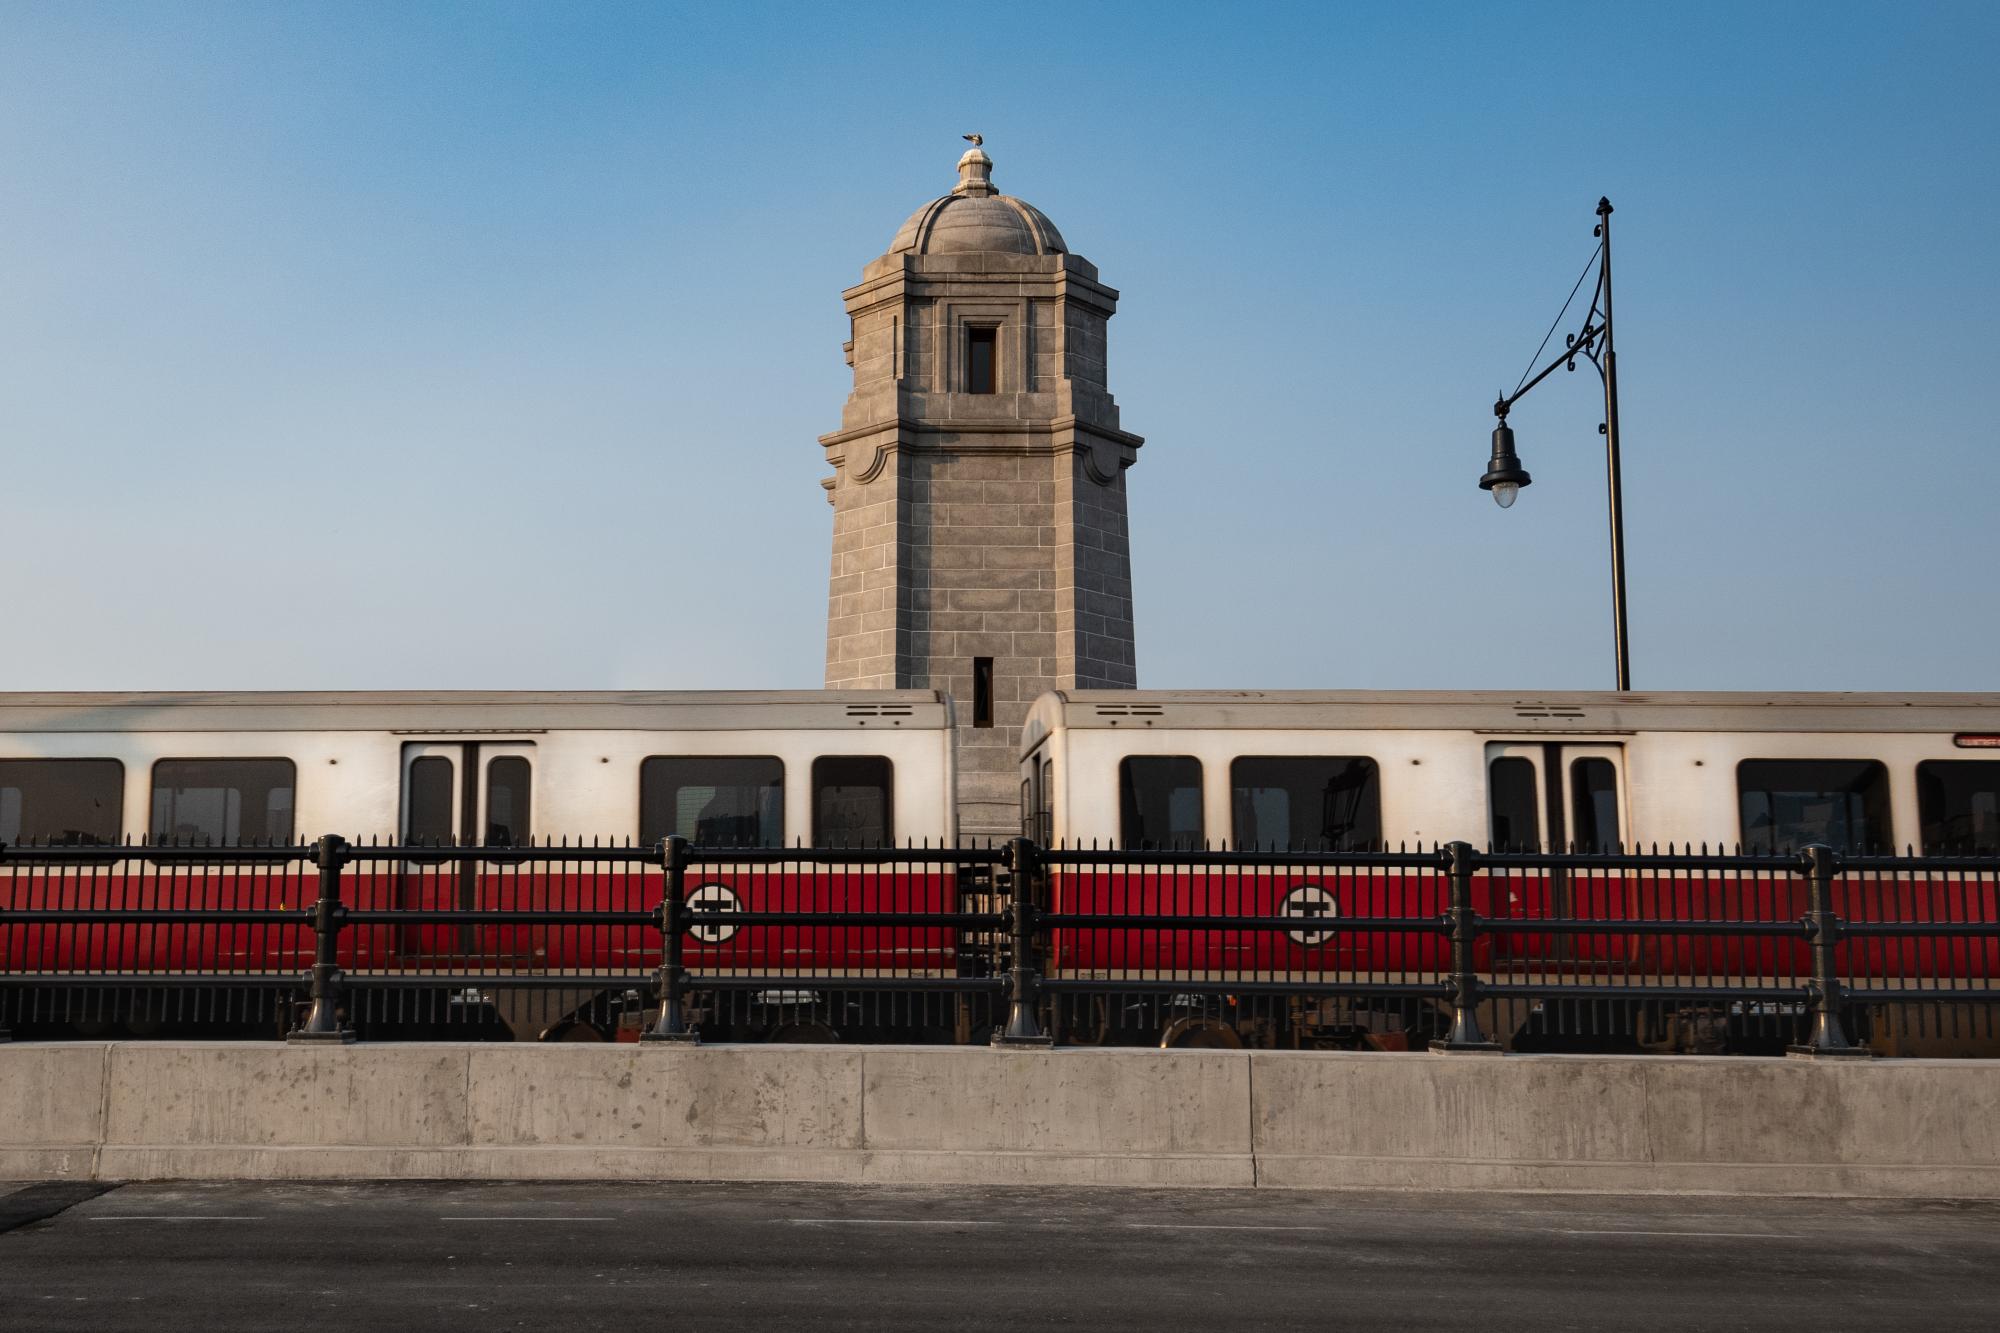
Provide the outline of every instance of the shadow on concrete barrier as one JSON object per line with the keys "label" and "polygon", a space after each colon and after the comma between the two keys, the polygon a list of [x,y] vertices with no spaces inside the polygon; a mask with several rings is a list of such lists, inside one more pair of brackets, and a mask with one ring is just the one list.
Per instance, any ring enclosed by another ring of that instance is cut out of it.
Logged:
{"label": "shadow on concrete barrier", "polygon": [[661,1179],[1210,1187],[1469,1189],[2000,1198],[2000,1064],[1938,1060],[1810,1062],[1744,1058],[1541,1056],[1474,1059],[1402,1054],[794,1046],[712,1047],[401,1045],[305,1048],[280,1044],[125,1042],[0,1047],[0,1179]]}

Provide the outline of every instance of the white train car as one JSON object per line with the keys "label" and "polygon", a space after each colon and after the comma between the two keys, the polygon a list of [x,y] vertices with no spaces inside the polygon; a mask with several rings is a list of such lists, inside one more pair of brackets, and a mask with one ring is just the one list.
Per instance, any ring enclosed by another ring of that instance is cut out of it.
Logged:
{"label": "white train car", "polygon": [[805,692],[562,692],[64,693],[0,695],[0,842],[292,843],[335,832],[351,839],[516,845],[562,839],[650,843],[672,832],[711,845],[949,845],[956,835],[951,703],[933,691]]}
{"label": "white train car", "polygon": [[1033,704],[1021,741],[1024,832],[1051,843],[1097,846],[1343,849],[1464,841],[1510,847],[1717,846],[1774,849],[1824,842],[1857,850],[2000,851],[2000,693],[1876,694],[1128,691],[1051,692]]}

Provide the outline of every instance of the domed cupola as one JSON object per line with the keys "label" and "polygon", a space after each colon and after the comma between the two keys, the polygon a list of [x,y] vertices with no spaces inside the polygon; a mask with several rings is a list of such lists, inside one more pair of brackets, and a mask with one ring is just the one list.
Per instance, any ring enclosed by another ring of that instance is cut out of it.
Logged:
{"label": "domed cupola", "polygon": [[887,253],[933,254],[990,252],[1032,255],[1063,254],[1066,246],[1058,229],[1042,212],[1020,199],[999,194],[991,181],[992,160],[977,145],[963,154],[958,164],[960,180],[952,192],[925,205],[902,224]]}

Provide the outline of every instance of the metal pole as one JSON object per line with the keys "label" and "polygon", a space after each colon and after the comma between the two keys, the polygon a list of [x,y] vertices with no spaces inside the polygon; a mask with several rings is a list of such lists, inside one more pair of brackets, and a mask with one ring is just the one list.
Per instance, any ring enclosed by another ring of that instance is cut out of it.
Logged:
{"label": "metal pole", "polygon": [[1501,1048],[1485,1036],[1478,1023],[1479,982],[1474,963],[1474,948],[1478,933],[1478,920],[1472,904],[1472,879],[1478,856],[1473,846],[1460,840],[1446,847],[1448,873],[1450,877],[1450,901],[1447,915],[1450,929],[1453,1013],[1452,1027],[1444,1039],[1432,1041],[1430,1048],[1433,1053],[1468,1053],[1499,1054]]}
{"label": "metal pole", "polygon": [[1041,866],[1038,847],[1027,838],[1009,839],[1007,861],[1012,873],[1010,1012],[1005,1028],[993,1036],[992,1046],[1052,1046],[1052,1038],[1039,1029],[1036,1012],[1040,976],[1036,966],[1037,891]]}
{"label": "metal pole", "polygon": [[1813,1008],[1813,1028],[1806,1043],[1788,1047],[1788,1055],[1800,1057],[1869,1057],[1868,1049],[1851,1044],[1839,1017],[1843,994],[1836,968],[1835,952],[1841,935],[1841,919],[1833,912],[1832,884],[1839,871],[1839,857],[1832,847],[1815,843],[1803,849],[1801,869],[1809,876],[1808,909],[1805,920],[1809,935],[1813,974],[1809,987]]}
{"label": "metal pole", "polygon": [[315,959],[311,974],[311,1009],[303,1025],[286,1036],[289,1043],[352,1043],[356,1037],[352,1029],[339,1025],[339,1006],[342,990],[342,974],[338,964],[338,936],[346,915],[340,894],[341,873],[347,859],[347,840],[330,833],[318,839],[315,856],[319,871],[319,895],[312,920],[316,936]]}
{"label": "metal pole", "polygon": [[663,937],[663,964],[658,973],[659,1012],[655,1025],[641,1037],[644,1042],[698,1043],[700,1036],[685,1023],[682,997],[687,982],[684,961],[685,938],[689,926],[686,893],[686,873],[689,843],[682,837],[672,835],[661,842],[661,862],[665,875],[665,890],[658,916]]}
{"label": "metal pole", "polygon": [[1602,244],[1603,324],[1605,411],[1604,432],[1606,437],[1611,561],[1612,565],[1617,691],[1625,692],[1631,689],[1627,624],[1618,397],[1612,309],[1612,269],[1610,216],[1614,209],[1607,198],[1601,197],[1597,208]]}

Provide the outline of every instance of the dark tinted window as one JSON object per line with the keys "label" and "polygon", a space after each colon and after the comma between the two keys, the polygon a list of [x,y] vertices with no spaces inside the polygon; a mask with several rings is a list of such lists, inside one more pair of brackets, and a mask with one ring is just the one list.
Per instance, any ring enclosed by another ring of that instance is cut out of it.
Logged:
{"label": "dark tinted window", "polygon": [[1161,848],[1198,848],[1203,844],[1202,767],[1198,759],[1181,756],[1131,756],[1120,762],[1121,842],[1126,849]]}
{"label": "dark tinted window", "polygon": [[771,756],[654,756],[643,761],[640,772],[640,836],[643,843],[654,843],[672,834],[701,847],[778,847],[784,845],[782,761]]}
{"label": "dark tinted window", "polygon": [[996,392],[996,329],[992,327],[969,327],[967,331],[967,393],[990,394]]}
{"label": "dark tinted window", "polygon": [[1380,842],[1380,801],[1377,765],[1367,757],[1248,757],[1235,760],[1231,766],[1233,842],[1239,848],[1314,850],[1366,850]]}
{"label": "dark tinted window", "polygon": [[528,759],[517,756],[498,756],[488,761],[486,771],[486,801],[487,815],[484,845],[500,847],[529,845],[531,840],[530,808],[532,767]]}
{"label": "dark tinted window", "polygon": [[1916,766],[1923,851],[1928,854],[2000,854],[2000,761],[1927,761]]}
{"label": "dark tinted window", "polygon": [[1034,836],[1044,846],[1053,844],[1053,791],[1055,783],[1052,761],[1044,760],[1041,766],[1038,799],[1038,830]]}
{"label": "dark tinted window", "polygon": [[1809,844],[1825,843],[1840,851],[1890,851],[1893,847],[1886,768],[1879,762],[1859,760],[1748,760],[1737,765],[1742,842],[1750,852],[1793,851]]}
{"label": "dark tinted window", "polygon": [[457,821],[453,798],[453,761],[443,756],[423,756],[413,760],[408,770],[406,832],[407,841],[413,845],[440,846],[456,842]]}
{"label": "dark tinted window", "polygon": [[815,759],[812,771],[813,799],[813,839],[815,846],[887,846],[893,840],[892,765],[888,758],[871,756],[840,756]]}
{"label": "dark tinted window", "polygon": [[993,659],[989,657],[978,657],[973,659],[973,725],[977,728],[991,728],[994,724],[994,692]]}
{"label": "dark tinted window", "polygon": [[185,845],[253,845],[291,842],[293,831],[295,767],[288,759],[176,759],[158,761],[153,768],[151,826],[155,839]]}
{"label": "dark tinted window", "polygon": [[123,764],[111,759],[30,759],[0,761],[0,841],[8,844],[99,845],[117,842],[122,832]]}
{"label": "dark tinted window", "polygon": [[1489,766],[1489,807],[1492,845],[1499,850],[1532,851],[1541,848],[1535,765],[1527,757],[1505,756],[1493,760]]}
{"label": "dark tinted window", "polygon": [[1620,845],[1620,832],[1616,772],[1614,764],[1606,758],[1587,757],[1574,760],[1571,766],[1571,820],[1570,837],[1577,849],[1585,851],[1614,851]]}

